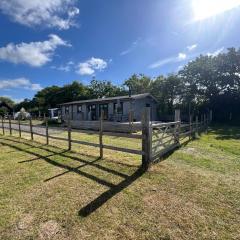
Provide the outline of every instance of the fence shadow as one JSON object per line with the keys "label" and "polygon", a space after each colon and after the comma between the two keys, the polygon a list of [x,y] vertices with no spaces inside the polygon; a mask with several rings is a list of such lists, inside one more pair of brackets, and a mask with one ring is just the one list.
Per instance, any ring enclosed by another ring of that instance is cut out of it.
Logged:
{"label": "fence shadow", "polygon": [[117,185],[111,188],[105,192],[88,204],[82,208],[80,209],[78,213],[80,217],[86,217],[88,216],[99,208],[110,199],[123,190],[129,186],[135,181],[143,175],[146,171],[147,170],[142,167],[141,167],[131,175]]}
{"label": "fence shadow", "polygon": [[[47,163],[59,168],[67,170],[61,173],[50,177],[43,182],[47,182],[71,172],[75,173],[81,176],[92,180],[99,184],[103,185],[109,188],[106,192],[103,193],[95,199],[82,208],[80,209],[78,213],[80,217],[87,217],[92,213],[99,208],[110,199],[130,185],[145,173],[147,171],[142,167],[138,168],[137,170],[130,175],[124,173],[116,170],[112,168],[104,166],[98,163],[99,158],[94,158],[90,161],[84,159],[80,157],[65,155],[70,151],[54,148],[62,151],[55,151],[50,149],[50,147],[43,145],[36,146],[36,144],[29,143],[28,141],[20,141],[13,139],[10,137],[6,138],[0,140],[1,144],[12,148],[17,151],[22,151],[28,154],[35,156],[35,158],[27,159],[29,160],[19,161],[19,164],[23,164],[30,163],[36,161],[43,160]],[[90,166],[112,174],[124,179],[118,184],[114,184],[91,173],[91,174],[80,170],[82,167]],[[50,158],[54,156],[59,156],[74,160],[81,163],[81,165],[74,167],[61,163]],[[42,154],[36,152],[36,148],[41,149],[50,154],[46,155]],[[21,146],[18,145],[21,144]]]}
{"label": "fence shadow", "polygon": [[218,140],[233,140],[231,139],[239,140],[240,138],[240,127],[238,126],[220,126],[216,125],[212,127],[209,132],[217,135],[216,138]]}

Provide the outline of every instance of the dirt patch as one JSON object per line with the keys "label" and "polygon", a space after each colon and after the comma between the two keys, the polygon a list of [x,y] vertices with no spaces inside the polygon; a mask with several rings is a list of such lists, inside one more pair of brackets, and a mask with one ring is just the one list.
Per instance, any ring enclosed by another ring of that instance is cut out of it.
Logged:
{"label": "dirt patch", "polygon": [[182,148],[180,151],[180,152],[192,154],[199,153],[195,148],[189,147],[187,148]]}
{"label": "dirt patch", "polygon": [[68,239],[63,235],[65,235],[63,230],[61,226],[55,221],[54,220],[50,220],[50,221],[43,223],[40,225],[39,234],[39,239],[43,240],[58,239]]}
{"label": "dirt patch", "polygon": [[17,229],[20,230],[29,230],[27,229],[31,228],[32,224],[34,220],[34,217],[30,214],[25,214],[19,221],[17,224]]}

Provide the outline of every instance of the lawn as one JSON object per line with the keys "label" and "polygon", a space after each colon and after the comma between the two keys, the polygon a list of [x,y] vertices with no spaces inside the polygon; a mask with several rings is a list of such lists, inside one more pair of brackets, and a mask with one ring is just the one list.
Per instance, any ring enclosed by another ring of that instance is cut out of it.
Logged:
{"label": "lawn", "polygon": [[[23,134],[26,140],[15,137],[0,136],[0,239],[6,240],[25,239],[152,239],[240,239],[240,128],[232,127],[217,126],[211,128],[208,135],[203,134],[199,139],[188,143],[161,162],[152,166],[148,172],[144,172],[139,167],[141,163],[140,157],[125,153],[116,153],[112,151],[105,151],[103,160],[98,159],[99,149],[92,147],[73,145],[73,152],[65,151],[67,144],[51,140],[52,146],[46,146],[44,137],[35,138],[39,143],[34,142],[29,140],[29,135]],[[139,140],[129,140],[110,137],[105,137],[105,143],[126,147],[139,149],[140,144]],[[99,141],[95,135],[82,134],[74,137],[95,142]]]}

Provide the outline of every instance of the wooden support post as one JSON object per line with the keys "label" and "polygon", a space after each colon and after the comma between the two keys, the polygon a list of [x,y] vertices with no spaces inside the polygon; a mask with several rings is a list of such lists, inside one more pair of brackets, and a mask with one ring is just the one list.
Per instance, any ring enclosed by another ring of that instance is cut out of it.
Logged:
{"label": "wooden support post", "polygon": [[32,141],[34,139],[33,134],[33,130],[32,121],[32,117],[30,117],[30,123],[29,121],[30,125],[30,129],[31,139]]}
{"label": "wooden support post", "polygon": [[71,141],[71,127],[70,116],[68,116],[68,150],[70,151],[72,147],[72,143],[71,145],[72,142]]}
{"label": "wooden support post", "polygon": [[174,120],[176,122],[181,121],[181,113],[180,109],[175,109],[175,113]]}
{"label": "wooden support post", "polygon": [[12,136],[12,130],[11,119],[11,115],[7,116],[9,117],[9,126],[10,136]]}
{"label": "wooden support post", "polygon": [[192,126],[192,115],[190,115],[189,118],[189,140],[193,139],[192,138],[193,129]]}
{"label": "wooden support post", "polygon": [[204,123],[204,130],[206,130],[206,114],[204,114],[204,121],[203,119]]}
{"label": "wooden support post", "polygon": [[210,124],[212,122],[213,118],[213,112],[214,111],[210,110],[209,117]]}
{"label": "wooden support post", "polygon": [[3,135],[5,135],[5,131],[4,122],[4,117],[1,118],[2,122],[2,131]]}
{"label": "wooden support post", "polygon": [[19,135],[20,139],[22,135],[21,134],[21,125],[20,118],[18,118],[18,123]]}
{"label": "wooden support post", "polygon": [[146,107],[144,110],[142,118],[142,149],[143,153],[142,158],[142,167],[146,169],[148,169],[151,163],[152,159],[152,129],[150,125],[150,107]]}
{"label": "wooden support post", "polygon": [[45,117],[46,131],[46,144],[49,145],[49,139],[48,126],[48,119],[49,118]]}
{"label": "wooden support post", "polygon": [[104,112],[102,109],[100,113],[99,126],[99,138],[100,154],[100,159],[103,159],[103,120]]}
{"label": "wooden support post", "polygon": [[208,129],[209,121],[209,117],[207,113],[206,118],[206,133],[208,133]]}
{"label": "wooden support post", "polygon": [[129,123],[130,133],[134,132],[133,131],[133,112],[131,109],[129,112],[129,117],[128,115],[129,119]]}
{"label": "wooden support post", "polygon": [[203,131],[204,127],[204,122],[203,115],[201,115],[201,133]]}
{"label": "wooden support post", "polygon": [[196,121],[195,119],[196,122],[196,126],[195,137],[199,137],[199,120],[197,115],[196,117]]}
{"label": "wooden support post", "polygon": [[181,115],[180,109],[176,109],[175,112],[174,121],[175,121],[174,136],[175,140],[175,144],[179,144],[178,145],[180,144],[180,140],[179,136],[180,132],[181,120],[180,113]]}

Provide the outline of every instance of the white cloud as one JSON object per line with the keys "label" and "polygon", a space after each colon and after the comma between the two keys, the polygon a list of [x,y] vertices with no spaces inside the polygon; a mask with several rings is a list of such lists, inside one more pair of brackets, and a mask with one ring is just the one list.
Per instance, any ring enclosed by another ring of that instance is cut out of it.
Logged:
{"label": "white cloud", "polygon": [[198,45],[196,44],[192,44],[194,45],[187,46],[188,51],[192,51],[197,48]]}
{"label": "white cloud", "polygon": [[96,70],[100,71],[104,70],[107,66],[108,65],[107,62],[102,59],[98,58],[96,58],[92,57],[92,58],[88,60],[85,62],[79,63],[77,67],[75,68],[77,69],[76,72],[77,73],[81,75],[90,75],[94,74]]}
{"label": "white cloud", "polygon": [[178,56],[166,58],[156,62],[150,65],[149,68],[153,68],[151,69],[157,68],[163,66],[167,64],[180,62],[185,60],[187,59],[187,55],[184,53],[179,53]]}
{"label": "white cloud", "polygon": [[134,50],[138,45],[141,39],[139,37],[137,40],[133,42],[129,48],[121,52],[120,55],[123,56],[128,54]]}
{"label": "white cloud", "polygon": [[207,55],[210,56],[214,56],[212,57],[216,56],[224,51],[224,47],[222,47],[213,52],[208,52]]}
{"label": "white cloud", "polygon": [[18,78],[16,79],[6,79],[0,80],[0,89],[5,89],[20,88],[29,90],[38,91],[42,89],[41,85],[36,83],[30,83],[32,82],[28,79],[24,78]]}
{"label": "white cloud", "polygon": [[75,6],[76,0],[0,0],[0,11],[10,17],[12,21],[16,22],[29,27],[37,26],[50,27],[55,27],[59,29],[68,29],[72,26],[76,25],[75,21],[75,17],[79,14],[79,9]]}
{"label": "white cloud", "polygon": [[69,72],[72,70],[74,63],[75,62],[70,61],[68,62],[64,65],[56,66],[51,66],[52,69],[55,69],[60,71]]}
{"label": "white cloud", "polygon": [[16,44],[10,43],[5,47],[0,48],[0,60],[4,60],[17,64],[22,63],[30,65],[35,67],[39,67],[43,65],[52,60],[52,56],[54,52],[58,46],[70,46],[67,42],[63,40],[59,37],[56,35],[53,34],[49,35],[49,40],[48,40],[41,42],[36,42],[24,43]]}
{"label": "white cloud", "polygon": [[185,60],[187,57],[188,56],[184,53],[179,53],[178,56],[178,60]]}

